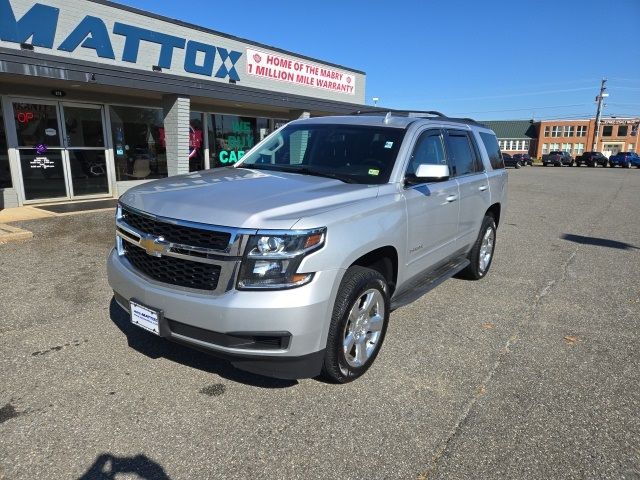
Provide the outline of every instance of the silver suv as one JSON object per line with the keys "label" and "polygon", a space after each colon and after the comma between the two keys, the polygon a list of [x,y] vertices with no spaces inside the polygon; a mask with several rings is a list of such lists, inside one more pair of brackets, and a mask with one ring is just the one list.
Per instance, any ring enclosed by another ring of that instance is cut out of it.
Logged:
{"label": "silver suv", "polygon": [[108,257],[108,276],[117,303],[129,313],[133,323],[157,335],[224,356],[240,369],[281,378],[325,377],[336,382],[348,382],[363,374],[373,363],[383,342],[391,311],[410,302],[454,274],[477,280],[487,275],[493,257],[497,227],[505,209],[507,176],[494,132],[470,119],[449,118],[437,112],[393,112],[295,120],[261,141],[234,167],[197,172],[155,181],[132,188],[121,197],[116,216],[116,246]]}

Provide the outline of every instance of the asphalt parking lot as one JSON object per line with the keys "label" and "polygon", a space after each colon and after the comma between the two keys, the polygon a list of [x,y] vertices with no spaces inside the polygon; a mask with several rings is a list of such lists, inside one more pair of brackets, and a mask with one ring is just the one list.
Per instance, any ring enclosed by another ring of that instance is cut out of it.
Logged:
{"label": "asphalt parking lot", "polygon": [[130,324],[125,314],[111,302],[104,261],[114,239],[112,211],[46,219],[16,224],[35,233],[31,241],[0,246],[0,479],[69,478],[143,478],[147,479],[230,478],[640,478],[640,170],[530,167],[509,171],[509,207],[499,229],[496,256],[489,276],[480,282],[451,279],[413,304],[393,312],[385,344],[372,370],[356,382],[339,387],[311,379],[294,382],[273,380],[240,372],[224,362],[153,336]]}

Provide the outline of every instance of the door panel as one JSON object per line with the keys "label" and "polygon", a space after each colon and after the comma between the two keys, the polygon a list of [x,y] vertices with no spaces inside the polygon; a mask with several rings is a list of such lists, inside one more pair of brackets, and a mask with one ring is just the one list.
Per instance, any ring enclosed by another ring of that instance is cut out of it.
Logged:
{"label": "door panel", "polygon": [[490,191],[488,178],[484,171],[484,166],[480,156],[479,150],[470,131],[449,129],[446,136],[446,142],[448,154],[453,165],[453,172],[459,187],[460,203],[460,211],[457,238],[457,245],[459,249],[467,248],[476,240],[485,213],[490,205]]}
{"label": "door panel", "polygon": [[44,153],[39,153],[34,149],[21,149],[19,153],[25,197],[26,200],[34,200],[56,198],[63,198],[67,196],[62,152],[59,150],[50,150]]}
{"label": "door panel", "polygon": [[[456,236],[458,227],[459,205],[459,191],[457,182],[452,179],[441,182],[422,183],[405,188],[404,193],[408,217],[407,274],[408,279],[423,272],[444,260],[456,251]],[[429,129],[420,133],[408,163],[405,174],[407,181],[414,183],[418,181],[415,177],[416,168],[422,164],[448,165],[441,131],[437,129]]]}
{"label": "door panel", "polygon": [[407,271],[407,279],[425,271],[454,254],[456,250],[456,235],[458,227],[459,206],[460,202],[451,198],[459,196],[458,184],[454,179],[449,181],[419,185],[405,190],[405,196],[408,220]]}
{"label": "door panel", "polygon": [[104,125],[102,108],[98,106],[62,104],[64,123],[64,143],[67,148],[66,153],[69,165],[69,179],[72,191],[70,193],[72,197],[106,194],[110,192],[106,158]]}

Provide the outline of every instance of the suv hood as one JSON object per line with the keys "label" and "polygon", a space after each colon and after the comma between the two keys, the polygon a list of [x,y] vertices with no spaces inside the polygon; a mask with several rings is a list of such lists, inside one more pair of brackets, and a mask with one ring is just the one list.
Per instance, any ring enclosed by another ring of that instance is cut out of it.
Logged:
{"label": "suv hood", "polygon": [[303,217],[319,214],[354,202],[376,197],[378,193],[378,185],[347,184],[337,180],[314,176],[275,171],[253,170],[246,168],[218,168],[149,182],[129,189],[121,196],[120,201],[124,204],[145,212],[165,217],[222,226],[255,229],[289,229]]}

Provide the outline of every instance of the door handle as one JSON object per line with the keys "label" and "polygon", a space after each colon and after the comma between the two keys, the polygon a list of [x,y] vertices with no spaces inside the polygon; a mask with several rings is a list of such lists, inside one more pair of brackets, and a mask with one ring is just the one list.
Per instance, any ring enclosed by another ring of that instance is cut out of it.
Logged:
{"label": "door handle", "polygon": [[486,191],[488,189],[488,185],[483,185],[479,187],[479,190],[482,191]]}
{"label": "door handle", "polygon": [[458,195],[448,195],[445,200],[450,203],[456,201],[458,199]]}

